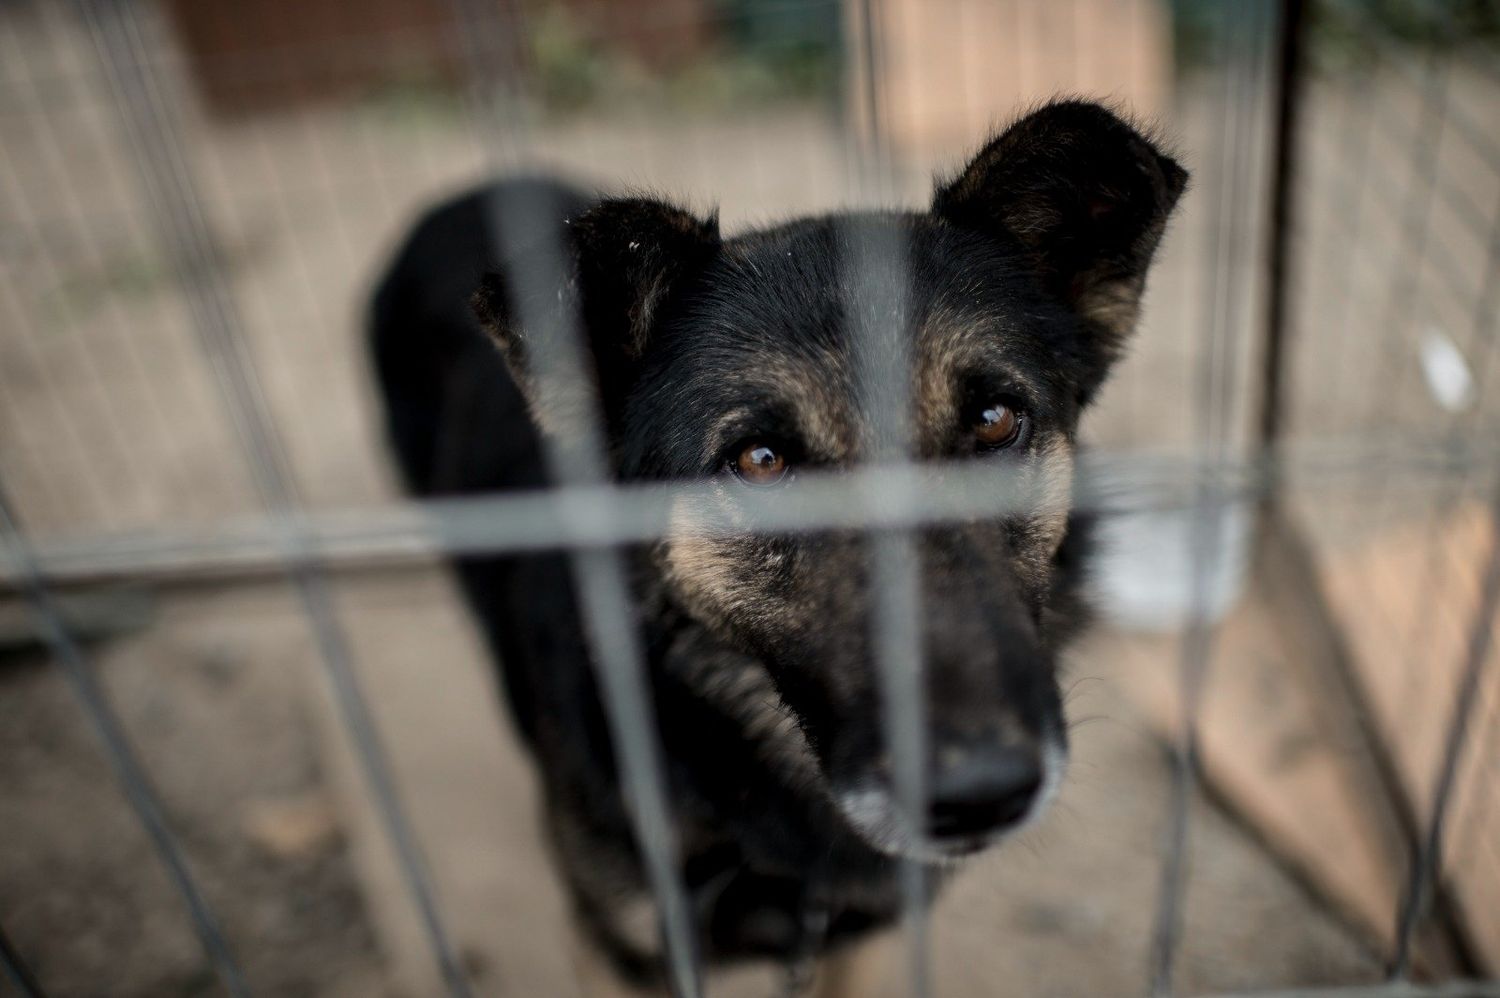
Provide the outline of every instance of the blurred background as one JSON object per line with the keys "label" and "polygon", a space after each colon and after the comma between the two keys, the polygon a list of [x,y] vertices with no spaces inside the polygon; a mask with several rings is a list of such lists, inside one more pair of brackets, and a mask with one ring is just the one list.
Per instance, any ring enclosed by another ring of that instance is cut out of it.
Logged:
{"label": "blurred background", "polygon": [[[306,573],[265,525],[298,510],[336,533],[398,504],[362,340],[365,300],[397,241],[422,208],[500,171],[549,171],[604,190],[647,189],[721,215],[725,232],[852,204],[918,206],[995,128],[1035,101],[1062,93],[1104,98],[1152,128],[1194,173],[1194,185],[1164,244],[1134,348],[1085,426],[1093,452],[1167,481],[1156,501],[1105,512],[1106,557],[1095,581],[1105,618],[1069,661],[1075,758],[1062,799],[1040,826],[975,865],[939,904],[933,935],[939,995],[1210,993],[1381,981],[1394,961],[1421,979],[1500,976],[1500,670],[1489,634],[1496,620],[1496,283],[1500,249],[1500,6],[1483,0],[1347,0],[1230,4],[1201,0],[241,0],[0,0],[0,877],[0,928],[16,994],[26,971],[50,995],[197,995],[225,990],[140,807],[143,789],[118,751],[131,744],[159,811],[251,991],[281,995],[427,995],[444,990],[430,941],[434,913],[414,900],[348,706],[349,681],[362,688],[446,938],[478,994],[572,995],[564,905],[546,862],[530,773],[501,712],[489,663],[438,556],[350,542]],[[752,970],[713,994],[769,994],[771,978]],[[1180,872],[1182,906],[1158,913]]]}

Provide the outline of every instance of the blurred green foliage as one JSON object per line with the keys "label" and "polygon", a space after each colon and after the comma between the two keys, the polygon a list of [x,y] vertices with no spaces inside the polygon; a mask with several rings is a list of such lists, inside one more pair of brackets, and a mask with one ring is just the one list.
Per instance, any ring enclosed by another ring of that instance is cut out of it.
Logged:
{"label": "blurred green foliage", "polygon": [[699,53],[668,70],[651,71],[617,42],[591,28],[576,11],[561,3],[542,4],[531,17],[531,92],[551,112],[564,112],[645,98],[683,109],[732,107],[780,101],[830,98],[836,93],[841,63],[840,3],[836,0],[706,0],[710,22],[710,41]]}
{"label": "blurred green foliage", "polygon": [[778,80],[780,89],[791,95],[810,95],[828,92],[837,85],[841,61],[842,29],[841,0],[713,0],[726,41],[737,57],[753,63]]}
{"label": "blurred green foliage", "polygon": [[39,293],[43,316],[50,326],[60,330],[72,327],[79,315],[88,316],[105,308],[112,299],[124,301],[149,299],[158,294],[173,278],[165,260],[155,253],[130,250],[108,255],[95,266],[64,266],[55,285],[42,288]]}
{"label": "blurred green foliage", "polygon": [[[1308,52],[1317,65],[1330,68],[1364,66],[1373,61],[1376,51],[1393,45],[1415,48],[1479,45],[1492,47],[1500,43],[1500,4],[1492,0],[1308,0]],[[1238,0],[1171,0],[1178,67],[1187,70],[1210,63],[1223,51],[1222,42],[1237,43],[1234,33],[1246,22]],[[1275,11],[1276,4],[1268,4],[1267,11]]]}
{"label": "blurred green foliage", "polygon": [[630,72],[628,61],[588,35],[565,6],[554,4],[543,8],[530,19],[531,65],[533,77],[529,84],[536,96],[554,110],[574,110],[592,103]]}

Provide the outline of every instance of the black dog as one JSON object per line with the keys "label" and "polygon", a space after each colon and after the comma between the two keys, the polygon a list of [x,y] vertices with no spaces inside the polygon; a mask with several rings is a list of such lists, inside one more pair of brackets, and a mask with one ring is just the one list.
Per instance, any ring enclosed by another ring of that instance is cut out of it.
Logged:
{"label": "black dog", "polygon": [[[723,240],[716,223],[650,198],[594,200],[550,181],[504,181],[441,206],[419,223],[377,291],[372,312],[372,341],[396,451],[411,490],[428,495],[545,487],[539,432],[561,432],[530,362],[548,328],[530,328],[536,304],[573,309],[591,352],[612,477],[624,481],[696,479],[712,483],[713,505],[730,514],[751,490],[796,489],[799,469],[840,470],[869,459],[881,415],[855,375],[851,326],[861,304],[842,264],[863,238],[895,240],[907,265],[905,323],[884,330],[910,358],[911,454],[920,461],[996,461],[1035,497],[1022,512],[918,532],[930,812],[913,818],[896,805],[882,733],[880,691],[872,662],[870,569],[865,539],[851,532],[710,536],[685,528],[632,554],[637,605],[666,756],[668,783],[702,950],[709,961],[823,952],[889,924],[899,912],[896,856],[942,863],[984,847],[1040,810],[1061,776],[1066,744],[1055,673],[1056,652],[1084,617],[1077,594],[1083,538],[1068,509],[1076,426],[1134,327],[1147,269],[1187,174],[1132,127],[1095,103],[1061,101],[1027,115],[986,146],[922,213],[869,213],[807,219]],[[511,711],[540,766],[554,848],[583,926],[628,981],[660,980],[660,939],[629,822],[565,554],[461,560],[462,584],[503,668]],[[500,250],[489,223],[509,205],[542,206],[565,258],[555,286],[519,292],[508,276],[535,262]]]}

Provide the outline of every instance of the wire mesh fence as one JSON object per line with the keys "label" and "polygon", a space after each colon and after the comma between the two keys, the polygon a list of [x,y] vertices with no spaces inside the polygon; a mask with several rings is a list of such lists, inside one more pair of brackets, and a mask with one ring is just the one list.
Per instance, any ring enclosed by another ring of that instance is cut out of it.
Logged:
{"label": "wire mesh fence", "polygon": [[[704,968],[631,578],[631,553],[682,528],[681,511],[709,505],[711,482],[617,482],[582,346],[585,317],[546,301],[519,321],[537,335],[536,378],[574,408],[573,435],[547,438],[548,489],[411,500],[397,496],[369,383],[362,323],[372,280],[405,222],[434,198],[493,174],[559,172],[611,189],[648,185],[717,211],[726,230],[834,207],[924,204],[930,181],[1026,104],[1067,91],[1112,99],[1153,121],[1196,178],[1158,263],[1133,352],[1086,423],[1072,506],[1101,521],[1106,556],[1096,582],[1106,621],[1088,654],[1122,661],[1134,716],[1170,749],[1149,854],[1134,854],[1133,929],[1056,929],[1057,954],[1134,947],[1134,957],[1066,958],[1012,980],[983,954],[1008,928],[981,924],[969,949],[948,949],[958,920],[928,913],[924,865],[903,864],[902,967],[888,993],[1500,994],[1499,673],[1493,639],[1500,589],[1500,499],[1491,380],[1500,228],[1499,11],[1490,4],[1028,2],[380,3],[358,18],[328,7],[89,1],[0,4],[0,303],[1,596],[29,609],[8,643],[23,657],[37,641],[58,664],[201,945],[111,983],[88,954],[55,943],[65,916],[39,902],[27,848],[56,836],[47,864],[99,845],[61,833],[23,768],[49,773],[16,703],[0,925],[0,979],[18,993],[156,993],[170,981],[237,994],[339,990],[264,954],[233,873],[186,814],[205,782],[241,786],[230,744],[166,778],[150,711],[123,712],[84,598],[127,582],[164,595],[223,594],[225,619],[244,617],[235,593],[281,587],[308,627],[298,662],[319,661],[339,732],[323,766],[352,772],[355,862],[387,962],[359,987],[450,993],[567,993],[556,962],[517,967],[528,927],[460,897],[493,844],[473,811],[436,823],[433,784],[455,779],[432,734],[448,717],[392,714],[406,675],[435,655],[399,608],[369,610],[356,588],[362,578],[434,573],[448,558],[566,550],[675,995],[719,993]],[[873,465],[799,478],[796,495],[746,499],[734,523],[695,522],[706,534],[868,532],[876,598],[872,642],[896,798],[917,814],[927,796],[917,535],[927,527],[1006,515],[1036,500],[1000,468],[932,465],[913,456],[905,355],[881,335],[907,326],[906,247],[849,229],[842,278],[869,310],[855,320],[858,391],[883,402]],[[1191,891],[1230,860],[1203,818],[1204,787],[1248,828],[1299,904],[1256,916],[1221,892],[1210,910]],[[501,204],[488,220],[494,245],[526,248],[511,280],[546,292],[566,284],[563,246],[548,244],[553,207],[535,199]],[[1254,934],[1291,910],[1290,941],[1262,951]],[[524,912],[534,897],[498,878],[485,895]],[[1073,834],[1085,854],[1111,831],[1085,813]],[[1197,920],[1220,927],[1212,957],[1198,957]],[[1101,887],[1075,875],[1052,884],[1075,898]],[[1066,918],[1037,901],[1015,925]]]}

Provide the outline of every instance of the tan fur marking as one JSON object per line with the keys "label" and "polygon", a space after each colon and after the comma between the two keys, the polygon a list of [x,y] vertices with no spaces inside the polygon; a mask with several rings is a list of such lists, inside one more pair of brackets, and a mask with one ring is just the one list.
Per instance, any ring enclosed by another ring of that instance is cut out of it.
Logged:
{"label": "tan fur marking", "polygon": [[916,421],[925,439],[941,440],[952,422],[959,417],[964,400],[955,394],[962,389],[961,375],[964,371],[981,367],[984,359],[993,355],[1005,343],[1006,331],[992,323],[937,310],[926,319],[918,333],[918,355]]}
{"label": "tan fur marking", "polygon": [[1144,286],[1143,278],[1132,278],[1124,280],[1106,281],[1091,286],[1078,300],[1078,308],[1084,315],[1108,329],[1122,340],[1133,331],[1139,317],[1140,301]]}

